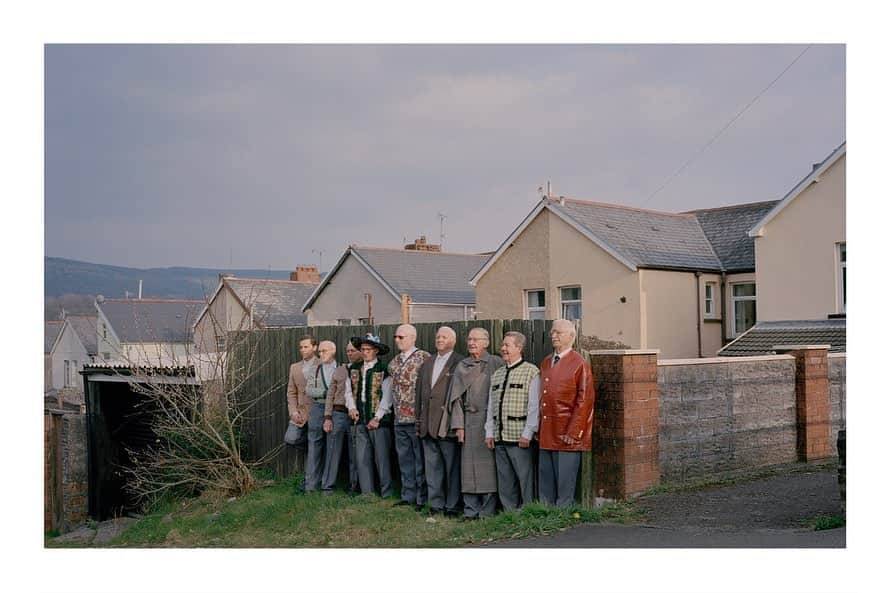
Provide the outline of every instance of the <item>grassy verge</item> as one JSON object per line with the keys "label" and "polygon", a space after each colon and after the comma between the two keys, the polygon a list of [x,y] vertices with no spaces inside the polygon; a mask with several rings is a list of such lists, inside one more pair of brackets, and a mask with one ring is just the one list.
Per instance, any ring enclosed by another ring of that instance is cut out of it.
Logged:
{"label": "grassy verge", "polygon": [[516,511],[477,521],[464,522],[454,518],[434,517],[377,497],[350,496],[340,491],[326,497],[317,493],[294,495],[294,480],[279,482],[232,501],[207,497],[162,505],[106,545],[110,547],[322,547],[349,548],[378,547],[453,547],[484,544],[492,541],[548,534],[585,522],[611,521],[624,522],[635,519],[633,507],[624,503],[593,510],[553,508],[535,504]]}
{"label": "grassy verge", "polygon": [[833,514],[827,515],[823,514],[816,517],[808,523],[815,531],[827,530],[839,528],[845,526],[845,514]]}

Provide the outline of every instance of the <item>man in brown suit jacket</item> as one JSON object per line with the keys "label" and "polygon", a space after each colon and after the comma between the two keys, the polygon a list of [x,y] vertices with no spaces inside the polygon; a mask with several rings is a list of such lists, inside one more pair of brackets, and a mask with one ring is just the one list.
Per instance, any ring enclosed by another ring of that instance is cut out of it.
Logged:
{"label": "man in brown suit jacket", "polygon": [[308,434],[307,424],[313,403],[306,393],[307,379],[313,373],[317,364],[317,342],[315,338],[310,336],[302,336],[299,342],[299,350],[302,360],[290,366],[288,375],[287,402],[289,417],[289,422],[284,438],[285,444],[294,446],[306,447]]}
{"label": "man in brown suit jacket", "polygon": [[435,341],[437,354],[426,360],[419,369],[416,388],[416,426],[424,451],[424,468],[431,514],[443,513],[448,516],[459,516],[461,503],[460,473],[460,447],[453,433],[449,434],[450,419],[446,410],[446,402],[454,368],[465,356],[452,352],[456,342],[456,334],[451,328],[442,326],[437,332]]}
{"label": "man in brown suit jacket", "polygon": [[554,352],[543,360],[540,368],[542,385],[539,431],[539,497],[542,502],[560,507],[571,506],[574,502],[575,489],[582,451],[590,451],[592,444],[592,429],[594,409],[594,382],[589,362],[571,348],[575,339],[575,328],[573,322],[563,319],[553,321],[551,337]]}

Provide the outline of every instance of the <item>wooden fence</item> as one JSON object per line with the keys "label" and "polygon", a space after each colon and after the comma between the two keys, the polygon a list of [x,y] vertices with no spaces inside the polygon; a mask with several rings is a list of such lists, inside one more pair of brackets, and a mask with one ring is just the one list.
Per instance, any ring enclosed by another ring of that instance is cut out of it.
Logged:
{"label": "wooden fence", "polygon": [[[286,399],[287,375],[290,364],[299,360],[298,344],[301,336],[310,335],[320,340],[331,340],[337,345],[337,359],[345,363],[345,346],[351,336],[363,336],[370,331],[376,333],[385,344],[392,345],[398,324],[373,326],[323,326],[304,328],[270,329],[237,334],[229,338],[228,369],[240,376],[243,382],[236,396],[238,401],[251,403],[242,427],[245,444],[244,453],[247,459],[254,461],[267,457],[268,461],[263,465],[279,476],[286,476],[301,468],[302,459],[298,458],[292,447],[283,446],[283,438],[288,422]],[[504,332],[517,330],[526,336],[525,359],[537,365],[552,351],[549,335],[552,320],[478,320],[476,321],[413,324],[418,332],[416,346],[431,353],[435,353],[435,333],[443,324],[451,327],[457,334],[456,353],[466,354],[466,336],[473,327],[485,328],[490,334],[489,354],[498,355]],[[388,356],[379,357],[387,363],[397,351],[393,345]]]}

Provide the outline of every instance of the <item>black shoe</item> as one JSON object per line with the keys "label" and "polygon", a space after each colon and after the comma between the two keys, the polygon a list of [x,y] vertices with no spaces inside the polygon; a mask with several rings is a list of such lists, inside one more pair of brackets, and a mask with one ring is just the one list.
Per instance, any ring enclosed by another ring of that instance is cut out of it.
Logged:
{"label": "black shoe", "polygon": [[480,519],[480,517],[478,516],[467,516],[465,515],[461,517],[461,520],[466,522],[471,521],[476,521]]}
{"label": "black shoe", "polygon": [[415,506],[415,510],[419,512],[421,512],[425,509],[425,505],[423,504],[416,504]]}
{"label": "black shoe", "polygon": [[[460,516],[460,512],[455,510],[444,510],[444,516],[449,517],[456,517]],[[441,512],[443,511],[439,511],[437,512]]]}
{"label": "black shoe", "polygon": [[443,511],[443,509],[440,509],[430,508],[429,513],[432,516],[445,514],[447,517],[447,511]]}
{"label": "black shoe", "polygon": [[412,504],[410,501],[402,500],[400,500],[393,505],[394,506],[404,506]]}

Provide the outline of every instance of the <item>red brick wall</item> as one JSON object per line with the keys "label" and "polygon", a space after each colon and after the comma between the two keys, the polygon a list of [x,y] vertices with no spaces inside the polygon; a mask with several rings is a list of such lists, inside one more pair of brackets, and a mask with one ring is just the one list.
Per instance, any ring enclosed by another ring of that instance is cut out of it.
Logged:
{"label": "red brick wall", "polygon": [[640,493],[659,483],[659,430],[657,368],[656,354],[650,351],[635,352],[629,351],[625,353],[591,354],[590,359],[596,386],[593,445],[597,496],[604,498],[623,499]]}
{"label": "red brick wall", "polygon": [[828,348],[793,350],[789,352],[795,357],[796,363],[795,379],[796,383],[797,419],[797,446],[799,461],[810,461],[830,457],[834,449],[830,440],[830,412],[828,358]]}

